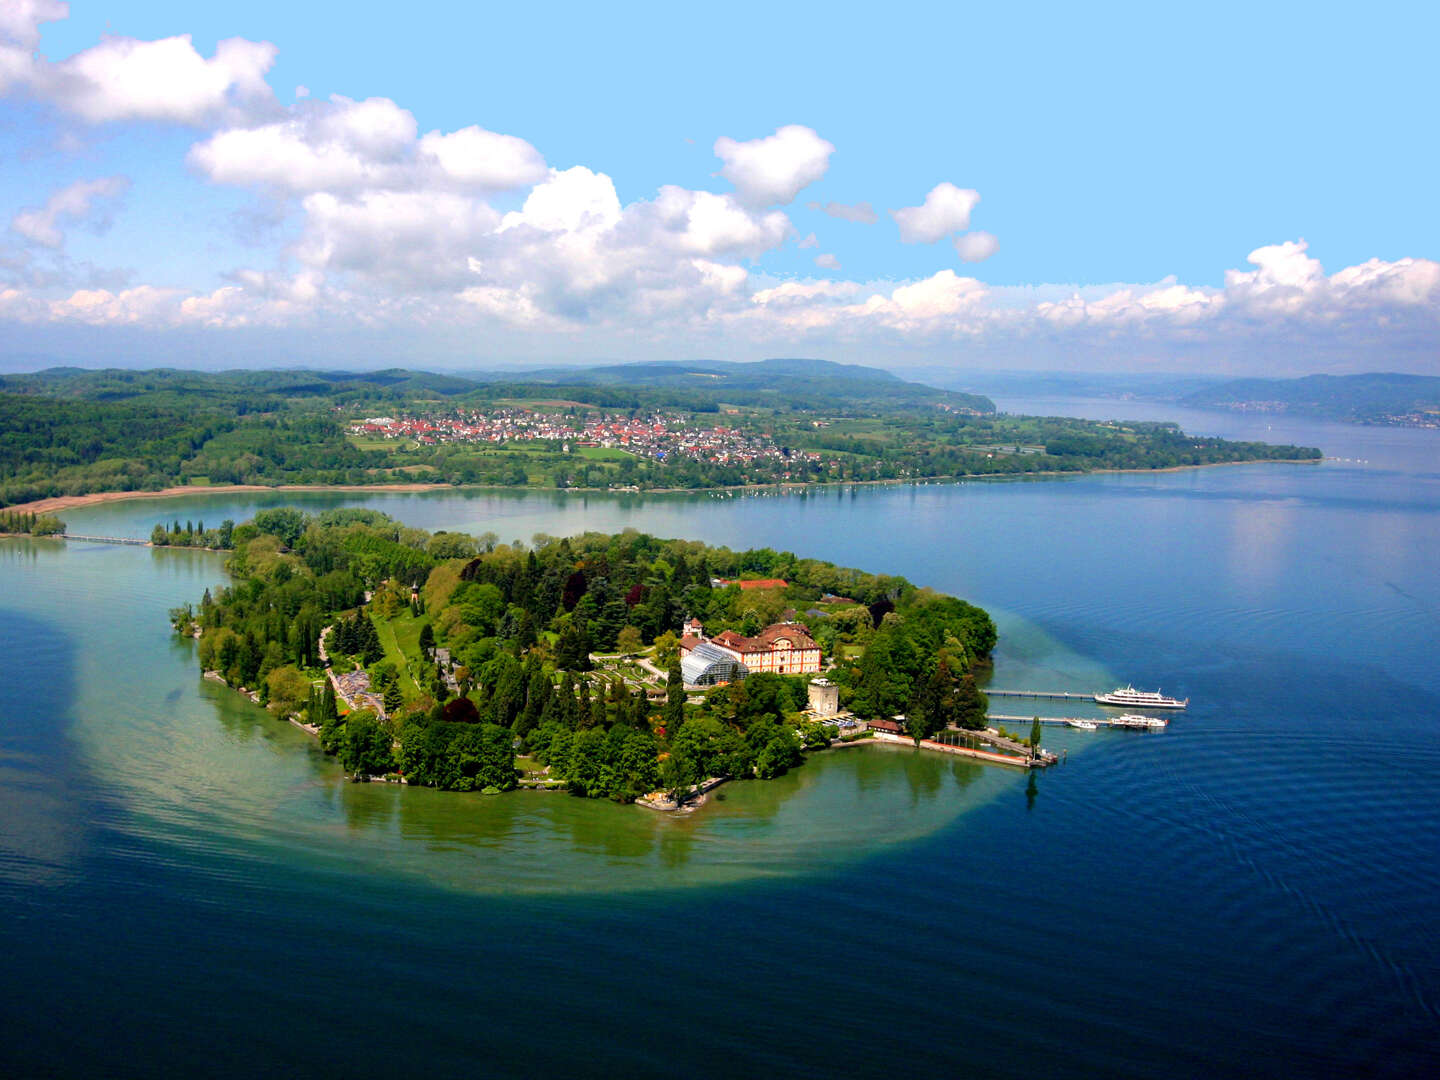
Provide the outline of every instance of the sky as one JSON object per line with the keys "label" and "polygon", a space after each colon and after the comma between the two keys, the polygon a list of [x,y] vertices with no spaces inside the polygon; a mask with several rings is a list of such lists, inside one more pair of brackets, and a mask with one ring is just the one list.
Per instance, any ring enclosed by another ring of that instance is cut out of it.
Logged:
{"label": "sky", "polygon": [[54,364],[472,369],[578,362],[809,356],[902,369],[1166,372],[1274,375],[1385,370],[1440,374],[1440,221],[1432,45],[1440,36],[1440,7],[1419,4],[999,5],[560,4],[196,3],[0,0],[0,369],[29,370]]}

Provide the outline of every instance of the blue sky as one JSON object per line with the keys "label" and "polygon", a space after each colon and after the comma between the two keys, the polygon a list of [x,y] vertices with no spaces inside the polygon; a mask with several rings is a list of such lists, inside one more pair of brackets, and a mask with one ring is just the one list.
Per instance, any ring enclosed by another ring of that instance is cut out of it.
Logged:
{"label": "blue sky", "polygon": [[1388,369],[1440,372],[1440,215],[1433,211],[1433,45],[1440,23],[1433,6],[1215,5],[1184,9],[1147,4],[1002,9],[996,5],[562,5],[196,4],[0,0],[0,4],[0,363],[388,363],[456,367],[576,360],[801,354],[909,367],[1230,371],[1246,374]]}

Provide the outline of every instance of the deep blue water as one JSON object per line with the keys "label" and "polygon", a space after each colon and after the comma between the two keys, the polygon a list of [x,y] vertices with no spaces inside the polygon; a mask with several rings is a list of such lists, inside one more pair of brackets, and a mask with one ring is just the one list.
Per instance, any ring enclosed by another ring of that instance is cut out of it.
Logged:
{"label": "deep blue water", "polygon": [[[1342,461],[1029,482],[981,483],[734,499],[622,499],[456,493],[362,498],[415,524],[518,536],[627,526],[735,545],[769,544],[934,585],[990,607],[1003,630],[994,681],[1084,689],[1108,675],[1193,699],[1163,735],[1055,733],[1070,757],[1035,780],[919,770],[841,760],[805,766],[827,782],[854,772],[854,816],[867,818],[866,785],[907,783],[917,811],[964,799],[966,811],[898,844],[877,842],[875,820],[857,821],[854,857],[800,856],[768,878],[701,883],[662,868],[631,889],[635,859],[619,848],[591,853],[615,880],[568,894],[459,887],[422,867],[472,857],[502,878],[506,849],[475,847],[427,824],[424,798],[293,823],[329,767],[304,740],[200,691],[186,646],[165,642],[164,609],[220,578],[217,561],[200,553],[11,543],[0,554],[0,972],[0,1073],[7,1075],[336,1075],[379,1070],[549,1075],[708,1074],[1067,1076],[1433,1075],[1440,1066],[1440,805],[1440,442],[1433,433],[1291,423],[1282,438],[1317,444]],[[209,497],[195,503],[123,503],[68,513],[72,530],[145,535],[159,518],[244,516],[267,499]],[[406,872],[360,858],[375,814],[395,814],[387,845]],[[1265,422],[1224,416],[1225,434],[1264,437]],[[579,831],[554,835],[555,848],[596,846]],[[262,766],[287,777],[273,791],[253,779]],[[361,497],[310,496],[311,507]],[[287,820],[282,842],[265,814]]]}

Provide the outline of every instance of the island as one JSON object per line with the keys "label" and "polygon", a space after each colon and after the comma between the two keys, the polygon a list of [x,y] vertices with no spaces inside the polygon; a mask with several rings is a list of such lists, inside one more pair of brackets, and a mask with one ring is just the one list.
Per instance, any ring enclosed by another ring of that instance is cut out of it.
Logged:
{"label": "island", "polygon": [[687,540],[663,540],[638,532],[535,538],[533,545],[411,528],[373,509],[331,509],[316,515],[281,506],[225,529],[232,583],[170,613],[176,632],[193,638],[205,677],[222,682],[311,732],[350,776],[493,794],[521,787],[562,789],[579,796],[683,809],[723,779],[770,779],[802,764],[805,752],[846,745],[882,734],[1014,764],[1037,762],[1038,724],[1027,742],[986,729],[986,697],[976,685],[996,643],[995,625],[985,610],[893,575],[873,574],[766,548],[738,552]]}
{"label": "island", "polygon": [[59,369],[0,378],[0,505],[50,512],[87,497],[179,493],[227,486],[415,489],[446,484],[614,491],[678,491],[776,485],[896,482],[982,476],[1021,476],[1320,459],[1319,449],[1189,436],[1174,424],[1002,415],[988,397],[926,386],[874,368],[793,358],[749,363],[668,363],[462,377],[400,370],[363,373],[288,371],[197,372]]}

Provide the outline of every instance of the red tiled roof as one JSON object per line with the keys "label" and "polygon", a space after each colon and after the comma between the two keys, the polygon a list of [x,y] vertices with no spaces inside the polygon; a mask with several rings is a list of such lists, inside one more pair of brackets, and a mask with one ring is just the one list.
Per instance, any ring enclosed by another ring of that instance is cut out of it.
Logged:
{"label": "red tiled roof", "polygon": [[777,640],[789,639],[791,649],[814,649],[819,647],[810,636],[804,624],[774,624],[763,629],[755,637],[746,637],[732,630],[723,631],[711,639],[718,644],[742,653],[766,652],[775,649]]}
{"label": "red tiled roof", "polygon": [[724,586],[737,585],[743,590],[785,588],[789,585],[784,579],[721,579]]}

